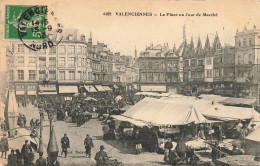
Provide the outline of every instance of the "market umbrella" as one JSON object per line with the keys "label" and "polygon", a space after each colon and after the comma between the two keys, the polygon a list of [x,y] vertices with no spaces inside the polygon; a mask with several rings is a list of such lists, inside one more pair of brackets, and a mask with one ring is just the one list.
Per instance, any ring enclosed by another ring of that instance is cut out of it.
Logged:
{"label": "market umbrella", "polygon": [[84,100],[88,101],[91,100],[96,101],[98,100],[92,97],[88,97]]}
{"label": "market umbrella", "polygon": [[120,96],[118,96],[115,98],[117,102],[118,101],[122,99],[122,96],[118,95]]}

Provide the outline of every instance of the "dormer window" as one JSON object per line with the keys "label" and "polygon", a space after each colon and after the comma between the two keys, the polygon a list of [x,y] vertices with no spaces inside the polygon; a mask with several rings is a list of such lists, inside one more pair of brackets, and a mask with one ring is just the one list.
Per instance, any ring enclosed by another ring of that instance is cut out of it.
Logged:
{"label": "dormer window", "polygon": [[249,45],[252,45],[252,39],[250,37],[249,41]]}
{"label": "dormer window", "polygon": [[243,42],[243,46],[246,46],[246,40],[244,38]]}

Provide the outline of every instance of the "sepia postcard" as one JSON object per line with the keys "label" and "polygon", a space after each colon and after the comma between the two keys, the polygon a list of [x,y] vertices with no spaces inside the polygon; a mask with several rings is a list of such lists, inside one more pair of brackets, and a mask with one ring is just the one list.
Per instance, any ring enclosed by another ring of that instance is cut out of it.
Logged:
{"label": "sepia postcard", "polygon": [[260,166],[260,160],[260,0],[0,0],[0,166],[155,166],[166,165],[179,166]]}

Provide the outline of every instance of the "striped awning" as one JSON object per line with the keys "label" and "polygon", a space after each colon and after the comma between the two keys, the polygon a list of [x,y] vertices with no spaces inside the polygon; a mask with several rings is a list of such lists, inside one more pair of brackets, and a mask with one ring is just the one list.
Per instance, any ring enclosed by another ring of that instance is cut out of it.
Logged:
{"label": "striped awning", "polygon": [[108,86],[102,86],[105,91],[112,91],[112,89]]}
{"label": "striped awning", "polygon": [[84,85],[84,88],[89,92],[97,92],[96,88],[92,85]]}
{"label": "striped awning", "polygon": [[101,91],[105,91],[105,89],[100,85],[95,85],[95,86],[97,90],[103,92]]}

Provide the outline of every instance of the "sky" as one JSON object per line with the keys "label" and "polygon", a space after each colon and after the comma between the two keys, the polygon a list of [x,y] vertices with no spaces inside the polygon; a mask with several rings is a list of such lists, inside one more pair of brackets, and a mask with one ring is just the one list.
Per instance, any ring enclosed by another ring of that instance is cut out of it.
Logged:
{"label": "sky", "polygon": [[[94,43],[98,42],[105,42],[113,52],[120,52],[124,55],[130,55],[134,56],[134,50],[136,45],[138,54],[153,42],[153,45],[168,43],[171,49],[175,43],[178,49],[182,41],[183,31],[183,25],[186,24],[186,38],[189,43],[192,36],[196,46],[199,35],[204,46],[207,33],[212,43],[217,31],[222,44],[226,43],[234,45],[234,38],[237,29],[241,32],[246,25],[248,29],[252,29],[255,24],[260,30],[260,1],[256,0],[166,0],[91,0],[11,0],[0,0],[1,19],[4,20],[4,7],[6,4],[13,5],[47,5],[51,11],[54,11],[57,18],[64,26],[64,28],[73,28],[77,29],[88,38],[91,30]],[[160,13],[187,14],[217,13],[217,17],[195,16],[160,16]],[[154,16],[116,16],[115,12],[151,12]],[[9,41],[0,36],[1,45],[6,45]],[[2,63],[5,52],[1,46],[1,61]],[[111,12],[111,16],[104,16],[103,12]],[[0,70],[4,70],[2,64]],[[1,27],[3,31],[3,23]]]}

